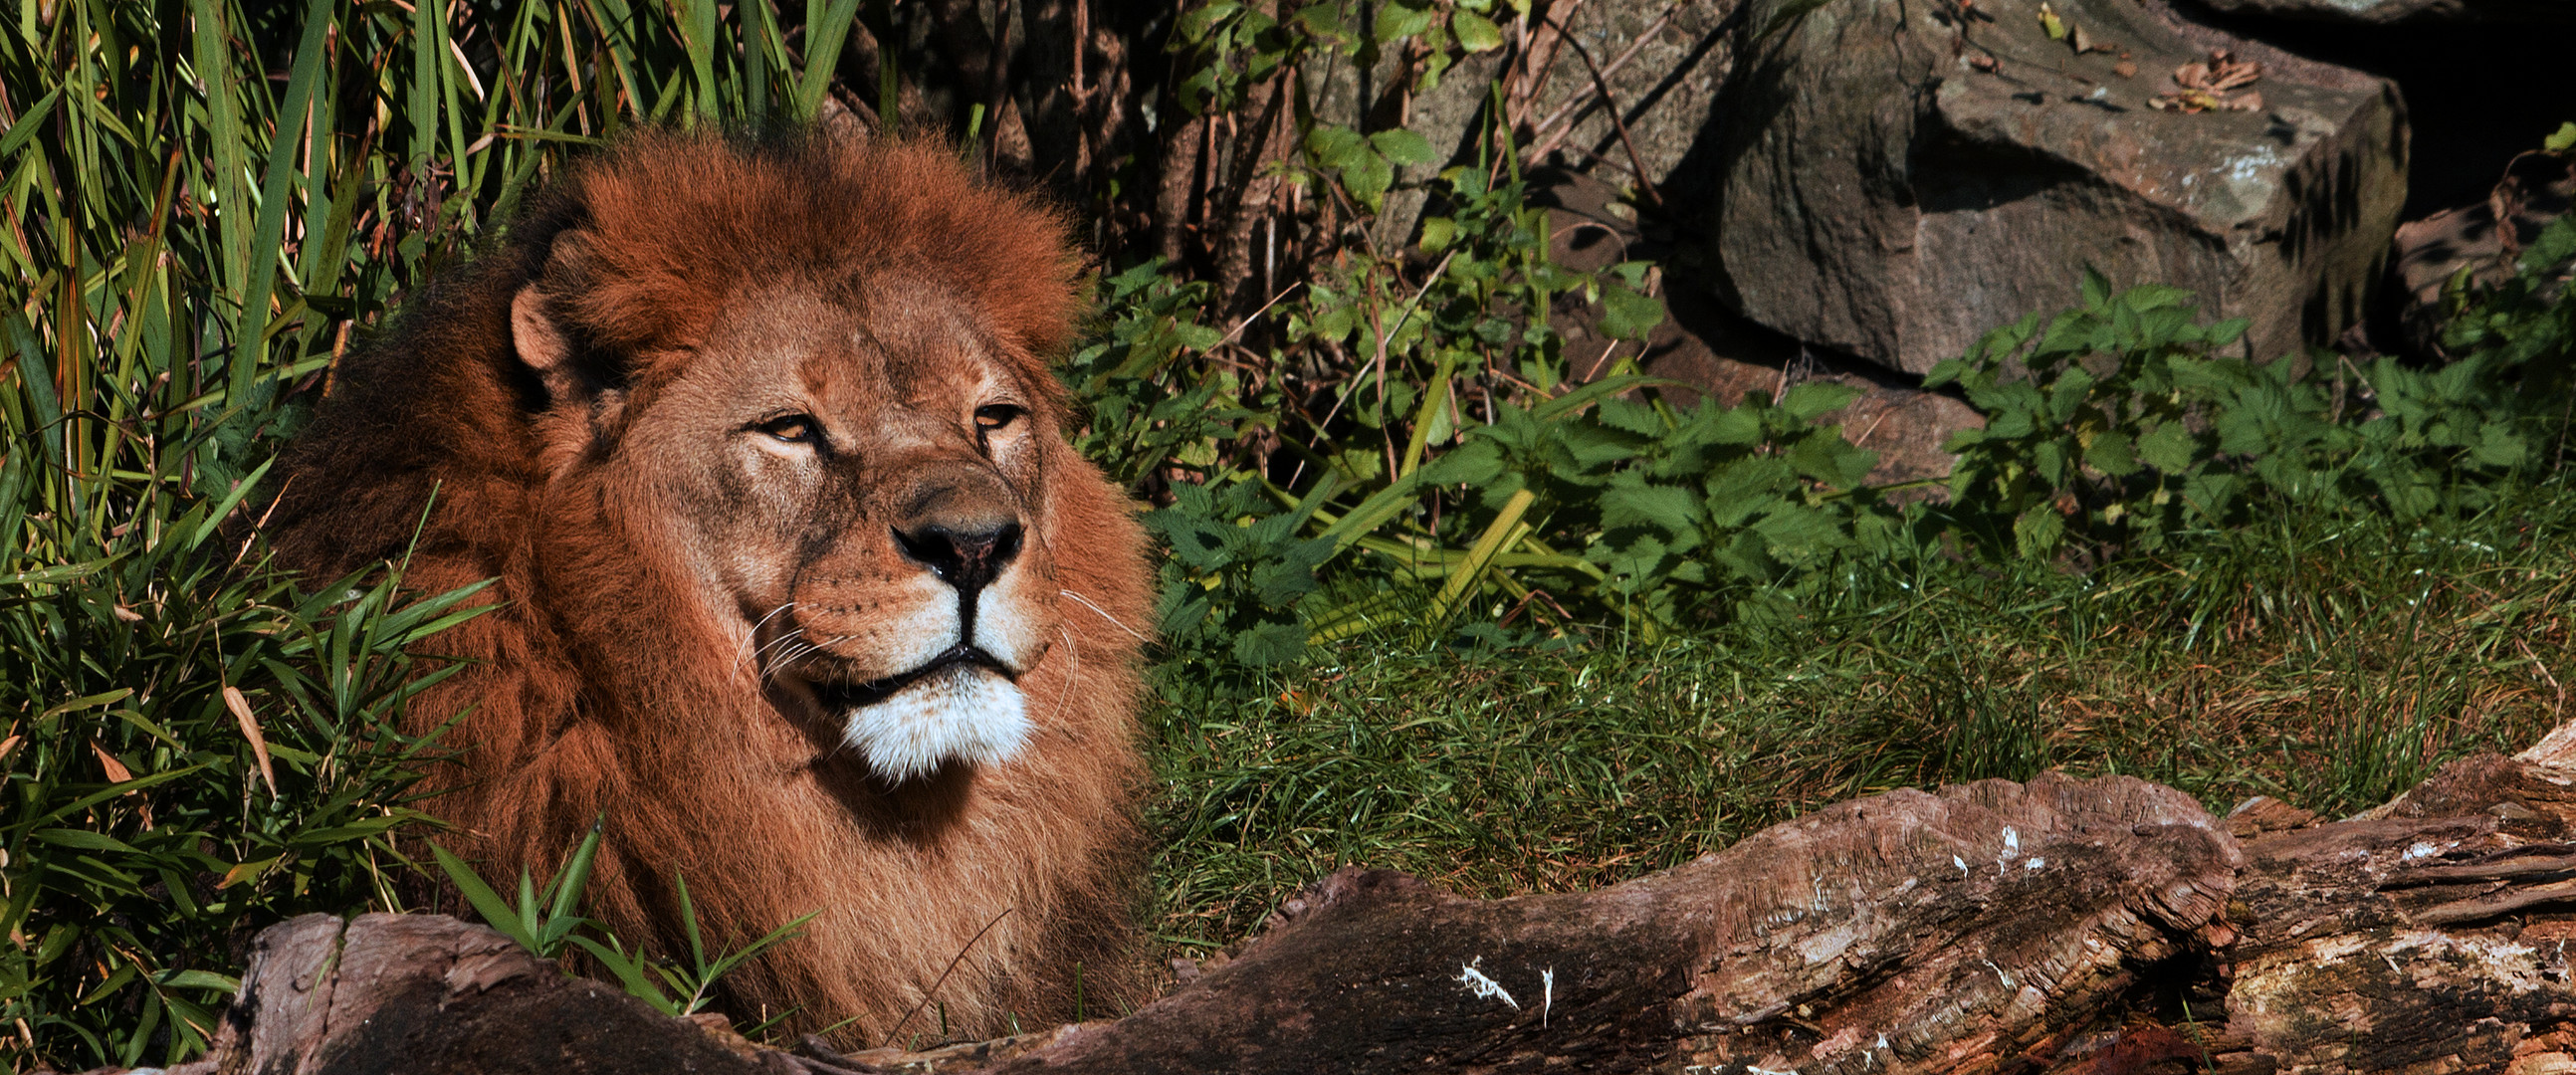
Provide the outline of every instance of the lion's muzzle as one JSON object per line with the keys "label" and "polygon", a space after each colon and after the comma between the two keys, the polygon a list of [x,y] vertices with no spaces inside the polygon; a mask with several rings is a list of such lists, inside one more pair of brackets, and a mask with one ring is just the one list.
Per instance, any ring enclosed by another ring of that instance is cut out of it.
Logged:
{"label": "lion's muzzle", "polygon": [[892,532],[897,545],[907,557],[927,566],[937,578],[955,588],[963,599],[971,602],[1017,555],[1023,542],[1023,529],[1016,520],[996,526],[973,526],[959,529],[937,522],[922,524],[909,532],[899,527]]}
{"label": "lion's muzzle", "polygon": [[1044,657],[1057,626],[1047,545],[1023,524],[1013,492],[987,468],[946,460],[912,468],[908,477],[872,490],[877,524],[846,529],[830,553],[804,567],[794,588],[792,628],[814,646],[772,673],[814,703],[813,718],[832,723],[879,774],[898,781],[926,775],[949,763],[998,764],[1015,756],[1034,730],[1018,680]]}

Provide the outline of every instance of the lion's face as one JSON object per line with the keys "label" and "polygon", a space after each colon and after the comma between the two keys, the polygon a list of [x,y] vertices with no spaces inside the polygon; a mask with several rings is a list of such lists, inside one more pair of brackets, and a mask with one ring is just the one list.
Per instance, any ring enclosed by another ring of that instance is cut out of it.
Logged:
{"label": "lion's face", "polygon": [[[975,322],[959,297],[912,278],[880,276],[829,290],[784,285],[730,302],[663,383],[625,391],[559,390],[582,406],[556,420],[588,450],[557,457],[611,493],[603,499],[633,538],[676,566],[711,620],[729,628],[739,674],[759,676],[765,696],[787,717],[840,738],[886,778],[919,778],[953,762],[996,764],[1012,758],[1034,730],[1018,681],[1047,656],[1058,629],[1052,529],[1045,507],[1051,456],[1063,450],[1051,405]],[[548,349],[541,301],[521,317],[522,351],[543,369]]]}

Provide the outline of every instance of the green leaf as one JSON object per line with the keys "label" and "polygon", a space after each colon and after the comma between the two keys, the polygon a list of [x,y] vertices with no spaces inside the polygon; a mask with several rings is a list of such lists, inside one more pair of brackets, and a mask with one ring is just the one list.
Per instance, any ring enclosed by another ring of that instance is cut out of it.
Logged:
{"label": "green leaf", "polygon": [[1634,340],[1644,338],[1666,318],[1665,306],[1656,298],[1639,293],[1622,284],[1613,282],[1603,286],[1601,295],[1604,312],[1600,324],[1602,331],[1615,339]]}
{"label": "green leaf", "polygon": [[587,937],[573,936],[569,941],[588,953],[615,976],[628,993],[667,1015],[676,1016],[681,1015],[681,1003],[675,1000],[647,970],[648,965],[639,954],[630,956],[621,949],[602,944]]}
{"label": "green leaf", "polygon": [[128,844],[104,833],[85,830],[61,828],[37,829],[31,834],[35,840],[51,845],[82,850],[110,852],[139,856],[140,851]]}
{"label": "green leaf", "polygon": [[1877,461],[1877,453],[1853,446],[1835,431],[1819,430],[1801,438],[1785,453],[1785,457],[1801,475],[1837,489],[1851,489],[1861,485]]}
{"label": "green leaf", "polygon": [[1699,497],[1689,490],[1670,486],[1631,486],[1612,486],[1603,491],[1601,498],[1602,523],[1605,528],[1651,526],[1671,534],[1687,534],[1695,531],[1700,517]]}
{"label": "green leaf", "polygon": [[1241,5],[1231,0],[1213,0],[1205,5],[1186,12],[1179,21],[1177,28],[1183,39],[1194,44],[1205,41],[1213,27],[1219,22],[1241,9]]}
{"label": "green leaf", "polygon": [[2543,140],[2543,148],[2550,153],[2565,153],[2572,149],[2576,149],[2576,121],[2562,123],[2561,127]]}
{"label": "green leaf", "polygon": [[1851,386],[1829,381],[1809,381],[1791,387],[1780,399],[1778,406],[1801,421],[1810,422],[1824,415],[1847,406],[1862,395],[1862,391]]}
{"label": "green leaf", "polygon": [[2192,434],[2178,421],[2167,421],[2137,440],[2134,447],[2135,457],[2167,475],[2181,475],[2192,469],[2196,461],[2198,446]]}
{"label": "green leaf", "polygon": [[2113,478],[2126,477],[2141,470],[2137,454],[2129,437],[2117,431],[2106,431],[2096,435],[2084,454],[2087,465]]}
{"label": "green leaf", "polygon": [[2507,423],[2500,421],[2491,421],[2483,426],[2477,441],[2471,448],[2472,458],[2489,466],[2502,468],[2518,466],[2529,456],[2527,441]]}
{"label": "green leaf", "polygon": [[1480,53],[1500,47],[1503,42],[1503,35],[1499,27],[1492,21],[1471,11],[1462,9],[1452,13],[1451,28],[1461,46],[1471,53]]}
{"label": "green leaf", "polygon": [[1375,11],[1374,36],[1379,43],[1386,43],[1421,34],[1433,24],[1434,12],[1427,7],[1418,8],[1406,6],[1400,3],[1386,3]]}
{"label": "green leaf", "polygon": [[1372,150],[1366,150],[1341,171],[1342,183],[1352,196],[1373,211],[1378,210],[1384,192],[1392,185],[1394,178],[1392,168],[1386,159]]}
{"label": "green leaf", "polygon": [[437,864],[488,925],[534,953],[538,940],[521,928],[520,915],[469,865],[434,842],[429,843]]}
{"label": "green leaf", "polygon": [[1410,129],[1398,129],[1370,134],[1367,139],[1380,155],[1397,165],[1422,165],[1434,163],[1439,159],[1431,144],[1422,134]]}
{"label": "green leaf", "polygon": [[2050,503],[2041,503],[2026,509],[2014,522],[2013,530],[2017,553],[2027,559],[2042,559],[2054,553],[2062,543],[2064,532],[2064,520]]}
{"label": "green leaf", "polygon": [[2110,284],[2106,276],[2088,264],[2083,271],[2081,286],[2082,300],[2087,307],[2098,309],[2107,304],[2112,293]]}
{"label": "green leaf", "polygon": [[1439,253],[1449,248],[1457,233],[1455,221],[1446,217],[1426,217],[1421,224],[1422,233],[1418,245],[1420,249],[1428,253]]}
{"label": "green leaf", "polygon": [[1307,632],[1298,624],[1291,622],[1263,622],[1237,635],[1233,645],[1233,654],[1238,661],[1255,667],[1272,666],[1290,663],[1303,657],[1307,643]]}
{"label": "green leaf", "polygon": [[1338,42],[1350,38],[1353,34],[1341,18],[1342,4],[1328,1],[1302,7],[1290,17],[1290,21],[1301,27],[1312,37],[1321,40]]}

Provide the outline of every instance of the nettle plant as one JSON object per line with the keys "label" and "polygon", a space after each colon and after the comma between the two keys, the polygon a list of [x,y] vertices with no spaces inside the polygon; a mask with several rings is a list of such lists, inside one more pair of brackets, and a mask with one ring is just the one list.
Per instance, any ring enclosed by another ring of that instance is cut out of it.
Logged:
{"label": "nettle plant", "polygon": [[2100,273],[2086,273],[2083,305],[2042,324],[2038,313],[1988,334],[1965,357],[1936,365],[1926,386],[1956,385],[1987,418],[1986,428],[1957,433],[1947,447],[1958,454],[1947,512],[1972,540],[2030,558],[2065,551],[2157,550],[2192,532],[2243,525],[2256,510],[2384,511],[2400,519],[2487,507],[2508,485],[2555,470],[2562,460],[2576,310],[2565,284],[2576,263],[2576,221],[2561,219],[2519,257],[2516,275],[2496,288],[2476,288],[2464,275],[2450,287],[2452,362],[2425,369],[2385,355],[2359,365],[2325,351],[2256,363],[2238,347],[2246,323],[2240,319],[2202,325],[2192,293],[2154,284],[2114,293]]}
{"label": "nettle plant", "polygon": [[[1429,602],[1446,618],[1478,591],[1529,599],[1492,566],[1496,555],[1560,555],[1498,545],[1521,521],[1492,514],[1436,464],[1509,408],[1546,407],[1569,379],[1564,337],[1550,321],[1561,306],[1597,304],[1599,328],[1619,341],[1639,340],[1665,316],[1644,262],[1586,274],[1550,261],[1545,211],[1528,205],[1514,150],[1492,115],[1472,159],[1417,181],[1426,200],[1416,243],[1386,251],[1361,237],[1410,167],[1437,163],[1441,154],[1414,130],[1358,130],[1319,120],[1312,102],[1336,69],[1397,70],[1408,93],[1430,90],[1458,58],[1502,45],[1496,21],[1517,10],[1488,3],[1437,5],[1318,3],[1280,16],[1221,0],[1188,11],[1173,37],[1190,75],[1178,89],[1179,104],[1198,116],[1262,110],[1258,123],[1284,123],[1288,154],[1259,164],[1260,179],[1316,210],[1290,222],[1326,248],[1304,259],[1305,279],[1230,329],[1204,321],[1216,289],[1170,279],[1161,265],[1141,266],[1102,280],[1108,339],[1076,356],[1067,378],[1090,412],[1077,445],[1141,491],[1168,504],[1147,521],[1170,546],[1161,633],[1181,651],[1222,653],[1254,665],[1293,659],[1312,640],[1360,629]],[[1339,575],[1364,580],[1365,600],[1313,599]]]}
{"label": "nettle plant", "polygon": [[[1255,361],[1222,362],[1233,336],[1190,321],[1191,286],[1161,283],[1144,268],[1105,281],[1115,315],[1109,341],[1079,356],[1073,377],[1093,401],[1085,438],[1132,478],[1138,462],[1187,470],[1161,487],[1171,504],[1147,519],[1170,546],[1162,633],[1185,651],[1212,647],[1254,665],[1293,659],[1309,643],[1433,609],[1427,623],[1444,623],[1485,590],[1528,603],[1534,592],[1511,579],[1519,568],[1571,567],[1587,590],[1609,576],[1550,546],[1523,519],[1529,505],[1492,504],[1467,493],[1469,475],[1501,468],[1486,446],[1495,423],[1571,420],[1610,387],[1639,385],[1624,359],[1610,367],[1614,379],[1567,394],[1564,337],[1549,322],[1560,301],[1600,305],[1598,327],[1618,340],[1639,340],[1664,318],[1661,303],[1645,293],[1647,265],[1631,262],[1600,273],[1576,272],[1548,260],[1544,212],[1526,204],[1523,185],[1489,161],[1450,168],[1433,183],[1437,201],[1412,252],[1402,259],[1346,250],[1273,317],[1275,348]],[[1251,394],[1237,368],[1293,369],[1302,358],[1343,356],[1350,375],[1301,393],[1275,379]],[[1354,550],[1365,557],[1350,573],[1371,580],[1361,598],[1297,607],[1325,585],[1315,575]],[[1274,449],[1267,460],[1242,450],[1255,437]],[[1340,181],[1313,171],[1308,182]]]}

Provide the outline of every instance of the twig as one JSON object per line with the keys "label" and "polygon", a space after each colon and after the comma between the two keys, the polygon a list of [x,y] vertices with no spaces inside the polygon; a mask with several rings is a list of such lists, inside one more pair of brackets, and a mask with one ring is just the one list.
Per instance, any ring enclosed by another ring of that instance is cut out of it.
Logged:
{"label": "twig", "polygon": [[952,959],[924,995],[889,1032],[881,1047],[892,1045],[896,1036],[916,1013],[928,1003],[965,956],[984,935],[1015,908],[1007,906],[971,938]]}
{"label": "twig", "polygon": [[1073,40],[1069,92],[1073,105],[1076,144],[1075,181],[1078,186],[1089,182],[1091,161],[1090,112],[1092,91],[1086,80],[1085,59],[1091,40],[1088,15],[1088,0],[1075,0],[1071,15]]}
{"label": "twig", "polygon": [[988,94],[991,102],[986,121],[988,125],[985,157],[988,168],[998,157],[1002,142],[1002,122],[1005,106],[1009,103],[1007,73],[1012,10],[1011,0],[995,0],[995,22]]}
{"label": "twig", "polygon": [[[1591,95],[1581,95],[1564,103],[1531,131],[1531,137],[1544,137],[1544,141],[1532,149],[1528,158],[1535,160],[1557,147],[1572,130],[1570,119],[1579,110],[1602,98],[1598,91]],[[1681,0],[1670,7],[1633,40],[1623,52],[1599,72],[1598,78],[1606,78],[1617,73],[1651,41],[1690,0]],[[1560,37],[1571,37],[1568,33],[1560,29]],[[1547,134],[1552,130],[1557,131],[1552,137]],[[1559,124],[1566,124],[1562,130],[1557,129]]]}
{"label": "twig", "polygon": [[1603,351],[1589,369],[1583,379],[1586,383],[1596,379],[1597,375],[1621,341],[1613,337],[1607,343]]}
{"label": "twig", "polygon": [[[1632,140],[1617,103],[1601,68],[1594,63],[1588,52],[1572,34],[1559,28],[1566,42],[1574,48],[1578,57],[1590,72],[1598,94],[1607,107],[1607,112],[1622,145],[1630,158],[1638,187],[1656,207],[1661,208],[1663,203]],[[1572,130],[1570,123],[1565,131]]]}
{"label": "twig", "polygon": [[1206,353],[1212,353],[1232,342],[1246,329],[1251,321],[1257,319],[1269,309],[1303,284],[1303,281],[1292,281],[1287,287],[1282,289],[1255,311],[1238,322],[1234,328],[1215,344],[1206,349]]}

